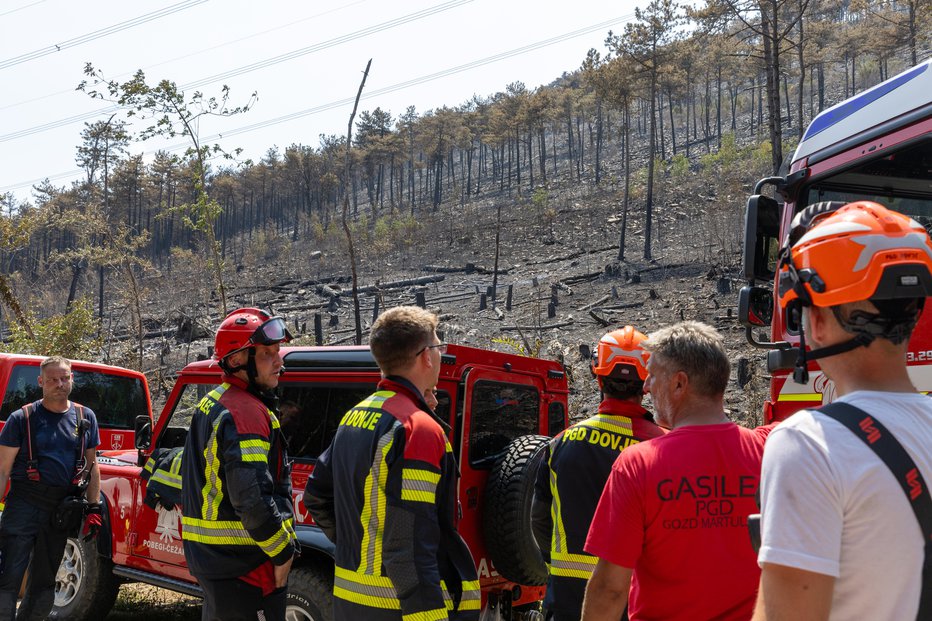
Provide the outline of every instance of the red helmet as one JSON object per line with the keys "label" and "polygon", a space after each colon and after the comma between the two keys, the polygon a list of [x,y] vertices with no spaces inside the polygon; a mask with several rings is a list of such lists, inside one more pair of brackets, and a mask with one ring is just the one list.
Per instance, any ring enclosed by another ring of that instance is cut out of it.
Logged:
{"label": "red helmet", "polygon": [[271,345],[283,342],[290,342],[293,337],[286,327],[284,320],[280,317],[273,317],[264,311],[256,308],[242,308],[232,312],[223,320],[215,336],[214,358],[221,361],[238,351],[258,345]]}
{"label": "red helmet", "polygon": [[645,335],[629,325],[621,329],[610,332],[601,338],[597,348],[597,353],[593,357],[591,368],[592,373],[598,378],[605,377],[627,380],[637,380],[644,381],[647,376],[646,364],[650,354],[641,347],[641,343],[647,339]]}
{"label": "red helmet", "polygon": [[837,203],[819,203],[809,206],[794,218],[794,231],[784,248],[779,270],[779,298],[782,308],[797,298],[804,305],[827,307],[864,300],[878,300],[902,298],[923,298],[932,294],[932,243],[923,225],[908,217],[871,201],[858,201],[841,206]]}

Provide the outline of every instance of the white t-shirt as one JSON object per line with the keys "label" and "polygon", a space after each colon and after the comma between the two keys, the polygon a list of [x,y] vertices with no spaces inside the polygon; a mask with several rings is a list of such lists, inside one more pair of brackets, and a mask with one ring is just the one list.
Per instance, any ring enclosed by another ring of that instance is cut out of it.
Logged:
{"label": "white t-shirt", "polygon": [[[913,620],[918,612],[924,554],[922,531],[903,491],[890,470],[858,436],[838,422],[814,412],[803,409],[775,428],[765,444],[761,483],[763,541],[758,560],[836,577],[830,619]],[[932,485],[932,398],[920,394],[858,391],[838,399],[866,411],[886,427],[904,447],[919,468],[926,482]]]}

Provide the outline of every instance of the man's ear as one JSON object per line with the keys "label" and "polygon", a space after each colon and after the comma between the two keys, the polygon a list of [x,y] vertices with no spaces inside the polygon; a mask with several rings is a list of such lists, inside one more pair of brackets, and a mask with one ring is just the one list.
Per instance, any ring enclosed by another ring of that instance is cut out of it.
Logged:
{"label": "man's ear", "polygon": [[808,315],[808,322],[804,327],[808,333],[807,338],[814,343],[825,343],[829,337],[831,324],[836,321],[830,308],[815,307],[811,306],[802,311]]}
{"label": "man's ear", "polygon": [[230,368],[234,368],[245,365],[246,361],[247,363],[248,350],[243,350],[233,354],[227,358],[227,366]]}
{"label": "man's ear", "polygon": [[689,384],[689,376],[682,370],[673,374],[670,379],[671,387],[676,395],[681,395],[685,393]]}

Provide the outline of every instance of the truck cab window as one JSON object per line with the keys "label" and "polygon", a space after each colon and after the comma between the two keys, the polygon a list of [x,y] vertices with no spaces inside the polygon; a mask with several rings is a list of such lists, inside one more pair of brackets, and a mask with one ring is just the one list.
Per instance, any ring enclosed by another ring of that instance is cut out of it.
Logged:
{"label": "truck cab window", "polygon": [[[74,385],[70,399],[95,411],[99,427],[103,428],[132,430],[136,416],[146,414],[149,410],[145,387],[138,378],[100,372],[84,371],[74,369]],[[40,399],[43,395],[37,383],[40,366],[16,364],[11,370],[11,374],[0,410],[0,420],[6,421],[11,413],[26,404]]]}
{"label": "truck cab window", "polygon": [[311,461],[316,459],[329,445],[344,414],[358,403],[370,395],[375,389],[375,384],[351,384],[345,383],[323,384],[302,384],[283,382],[278,386],[280,420],[281,428],[287,443],[289,456],[294,459]]}
{"label": "truck cab window", "polygon": [[469,459],[474,468],[490,468],[496,457],[502,453],[515,438],[523,435],[540,433],[540,396],[536,387],[483,380],[479,380],[474,386],[472,396],[472,411],[469,434]]}

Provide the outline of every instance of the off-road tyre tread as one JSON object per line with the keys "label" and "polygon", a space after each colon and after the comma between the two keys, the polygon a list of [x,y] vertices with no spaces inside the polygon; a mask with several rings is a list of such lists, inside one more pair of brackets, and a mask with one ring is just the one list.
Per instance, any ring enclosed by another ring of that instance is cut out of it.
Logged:
{"label": "off-road tyre tread", "polygon": [[301,598],[308,601],[318,609],[309,611],[313,614],[314,621],[333,621],[333,566],[318,562],[310,562],[292,568],[289,576],[287,605],[302,605]]}
{"label": "off-road tyre tread", "polygon": [[490,473],[485,491],[483,511],[483,528],[487,550],[497,572],[508,580],[524,585],[539,586],[546,584],[548,575],[547,567],[531,527],[531,508],[537,471],[550,438],[539,435],[526,435],[513,440],[502,457],[496,461]]}

